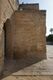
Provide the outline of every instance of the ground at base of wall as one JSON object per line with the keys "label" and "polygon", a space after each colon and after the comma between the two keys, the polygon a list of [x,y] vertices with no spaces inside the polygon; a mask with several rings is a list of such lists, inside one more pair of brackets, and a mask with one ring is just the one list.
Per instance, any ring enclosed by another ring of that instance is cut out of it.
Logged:
{"label": "ground at base of wall", "polygon": [[9,76],[3,79],[1,80],[53,80],[53,76]]}
{"label": "ground at base of wall", "polygon": [[[47,45],[47,59],[43,60],[37,63],[35,63],[27,67],[23,68],[19,70],[16,70],[16,68],[13,67],[15,70],[14,72],[10,72],[12,70],[12,67],[10,67],[11,64],[9,64],[9,67],[6,68],[6,70],[4,72],[3,75],[5,75],[5,76],[3,76],[3,78],[1,80],[53,80],[53,76],[50,76],[53,75],[53,46],[50,45],[50,46]],[[20,67],[22,64],[20,64]],[[15,64],[16,65],[16,64]],[[13,66],[13,65],[12,66]],[[17,67],[17,66],[16,66]],[[42,76],[41,76],[42,75]]]}

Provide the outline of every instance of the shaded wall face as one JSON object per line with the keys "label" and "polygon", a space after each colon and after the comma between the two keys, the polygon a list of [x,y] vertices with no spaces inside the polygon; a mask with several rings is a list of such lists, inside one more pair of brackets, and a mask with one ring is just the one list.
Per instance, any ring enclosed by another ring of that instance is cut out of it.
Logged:
{"label": "shaded wall face", "polygon": [[10,56],[8,57],[12,59],[13,58],[17,59],[24,58],[31,58],[29,57],[33,58],[35,57],[36,58],[37,56],[37,59],[42,59],[46,57],[45,54],[45,25],[44,20],[45,22],[44,17],[44,16],[40,14],[42,13],[37,12],[35,13],[31,12],[32,13],[28,12],[20,11],[22,12],[18,11],[20,12],[15,12],[13,16],[11,17],[10,21],[11,21],[10,25],[8,23],[7,26],[9,26],[9,27],[10,28],[6,27],[7,31],[6,32],[7,37],[6,37],[7,55]]}
{"label": "shaded wall face", "polygon": [[39,10],[39,4],[20,4],[19,6],[19,10],[22,10],[20,9],[25,10]]}
{"label": "shaded wall face", "polygon": [[[5,51],[4,49],[5,53],[4,56],[5,54],[5,58],[7,58],[11,56],[12,49],[11,48],[13,47],[11,47],[13,39],[12,41],[12,35],[11,24],[10,19],[7,19],[6,23],[5,21],[4,30],[4,47]],[[8,55],[8,53],[9,53],[9,54]]]}

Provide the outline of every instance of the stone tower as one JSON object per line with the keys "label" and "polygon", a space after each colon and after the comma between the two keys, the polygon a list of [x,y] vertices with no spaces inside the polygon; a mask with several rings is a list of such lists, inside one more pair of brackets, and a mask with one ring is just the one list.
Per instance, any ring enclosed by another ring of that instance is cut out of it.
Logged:
{"label": "stone tower", "polygon": [[45,34],[46,20],[46,11],[44,10],[39,10],[39,4],[20,4],[17,12],[16,10],[10,19],[9,21],[8,19],[5,25],[6,27],[6,51],[7,49],[6,54],[6,56],[11,59],[21,59],[23,58],[27,59],[31,60],[29,59],[34,59],[35,61],[38,60],[45,59],[46,57],[46,45]]}

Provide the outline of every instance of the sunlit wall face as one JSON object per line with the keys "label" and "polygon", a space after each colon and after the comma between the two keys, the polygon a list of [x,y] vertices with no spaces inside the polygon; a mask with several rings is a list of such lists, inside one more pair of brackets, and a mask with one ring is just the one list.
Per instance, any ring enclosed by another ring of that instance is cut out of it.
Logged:
{"label": "sunlit wall face", "polygon": [[46,29],[46,35],[49,35],[50,33],[50,28],[53,28],[53,0],[19,0],[20,3],[24,2],[25,3],[39,3],[40,9],[46,9],[47,10],[46,15],[46,27],[47,31]]}

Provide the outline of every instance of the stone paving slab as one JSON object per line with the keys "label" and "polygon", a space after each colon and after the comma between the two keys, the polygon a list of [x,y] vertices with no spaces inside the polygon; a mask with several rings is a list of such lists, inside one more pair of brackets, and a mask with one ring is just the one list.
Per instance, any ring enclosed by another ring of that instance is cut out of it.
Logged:
{"label": "stone paving slab", "polygon": [[17,80],[16,77],[12,76],[8,76],[8,77],[1,79],[4,80]]}
{"label": "stone paving slab", "polygon": [[8,77],[1,79],[4,80],[53,80],[53,76],[8,76]]}

